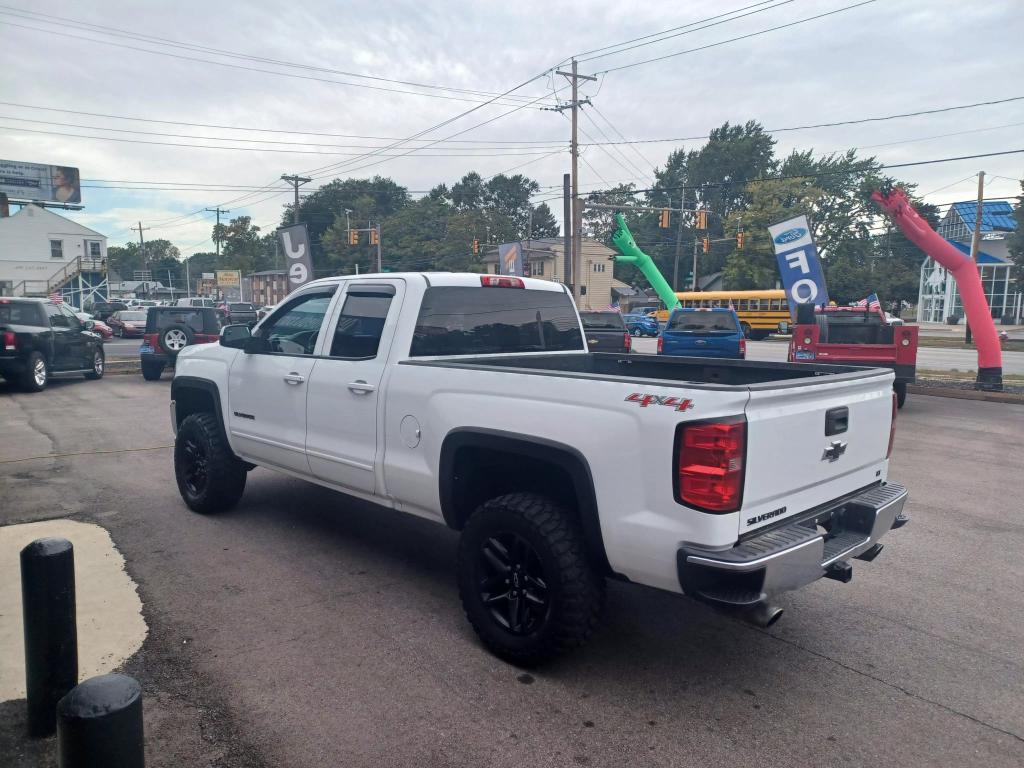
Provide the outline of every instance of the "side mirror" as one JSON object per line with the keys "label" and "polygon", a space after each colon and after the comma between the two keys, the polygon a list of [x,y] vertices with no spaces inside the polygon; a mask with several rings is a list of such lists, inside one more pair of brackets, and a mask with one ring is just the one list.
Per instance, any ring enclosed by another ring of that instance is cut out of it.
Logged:
{"label": "side mirror", "polygon": [[84,329],[87,331],[93,331],[95,328],[95,323],[92,319],[84,321]]}
{"label": "side mirror", "polygon": [[231,348],[247,350],[246,343],[252,340],[249,326],[242,324],[224,326],[221,330],[219,343],[223,346]]}

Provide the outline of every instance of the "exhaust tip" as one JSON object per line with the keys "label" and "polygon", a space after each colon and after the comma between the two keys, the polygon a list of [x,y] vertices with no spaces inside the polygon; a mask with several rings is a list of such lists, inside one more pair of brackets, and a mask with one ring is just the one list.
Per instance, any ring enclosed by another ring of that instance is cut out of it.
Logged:
{"label": "exhaust tip", "polygon": [[744,619],[748,622],[761,628],[767,628],[772,626],[781,618],[784,612],[782,608],[764,603],[759,603],[758,605],[743,614]]}

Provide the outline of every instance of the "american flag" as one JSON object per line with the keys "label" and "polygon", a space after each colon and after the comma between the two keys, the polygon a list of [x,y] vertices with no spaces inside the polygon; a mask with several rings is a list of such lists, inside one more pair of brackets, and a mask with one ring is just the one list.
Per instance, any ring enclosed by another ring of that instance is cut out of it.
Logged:
{"label": "american flag", "polygon": [[881,311],[880,301],[876,293],[872,293],[863,299],[853,303],[852,306],[857,307],[864,307],[872,311]]}
{"label": "american flag", "polygon": [[54,292],[49,295],[48,300],[54,304],[62,304],[63,302],[62,296],[60,292]]}

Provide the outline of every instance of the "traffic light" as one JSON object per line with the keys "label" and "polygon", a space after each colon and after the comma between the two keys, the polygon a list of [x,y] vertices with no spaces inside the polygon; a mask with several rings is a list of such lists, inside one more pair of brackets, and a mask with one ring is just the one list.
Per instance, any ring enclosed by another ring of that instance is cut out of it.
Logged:
{"label": "traffic light", "polygon": [[665,229],[670,228],[670,210],[667,208],[661,210],[660,214],[659,223],[659,227]]}
{"label": "traffic light", "polygon": [[707,211],[703,209],[696,211],[696,229],[701,230],[707,230]]}
{"label": "traffic light", "polygon": [[742,250],[744,245],[744,233],[741,231],[739,231],[736,236],[736,246],[738,250]]}
{"label": "traffic light", "polygon": [[379,230],[375,229],[371,229],[369,233],[369,239],[370,245],[378,245],[380,240]]}
{"label": "traffic light", "polygon": [[359,234],[358,230],[350,229],[349,232],[349,244],[353,246],[359,245]]}
{"label": "traffic light", "polygon": [[703,253],[707,254],[709,252],[710,244],[710,238],[707,236],[705,236],[702,241]]}
{"label": "traffic light", "polygon": [[479,254],[479,239],[474,238],[472,242],[472,253],[475,255]]}

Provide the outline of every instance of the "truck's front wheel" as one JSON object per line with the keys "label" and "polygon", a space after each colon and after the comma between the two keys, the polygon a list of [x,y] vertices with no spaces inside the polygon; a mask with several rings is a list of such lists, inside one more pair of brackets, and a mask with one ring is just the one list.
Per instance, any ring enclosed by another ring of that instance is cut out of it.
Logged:
{"label": "truck's front wheel", "polygon": [[189,508],[198,513],[207,514],[225,511],[235,506],[243,494],[246,481],[246,466],[232,453],[216,417],[210,413],[194,413],[185,418],[179,427],[174,446],[174,462],[176,479],[181,496]]}
{"label": "truck's front wheel", "polygon": [[500,657],[519,665],[539,664],[586,642],[597,624],[604,601],[604,582],[590,563],[579,526],[560,506],[542,496],[526,492],[500,496],[481,505],[471,516],[461,535],[458,558],[458,577],[461,600],[468,619],[486,647]]}

